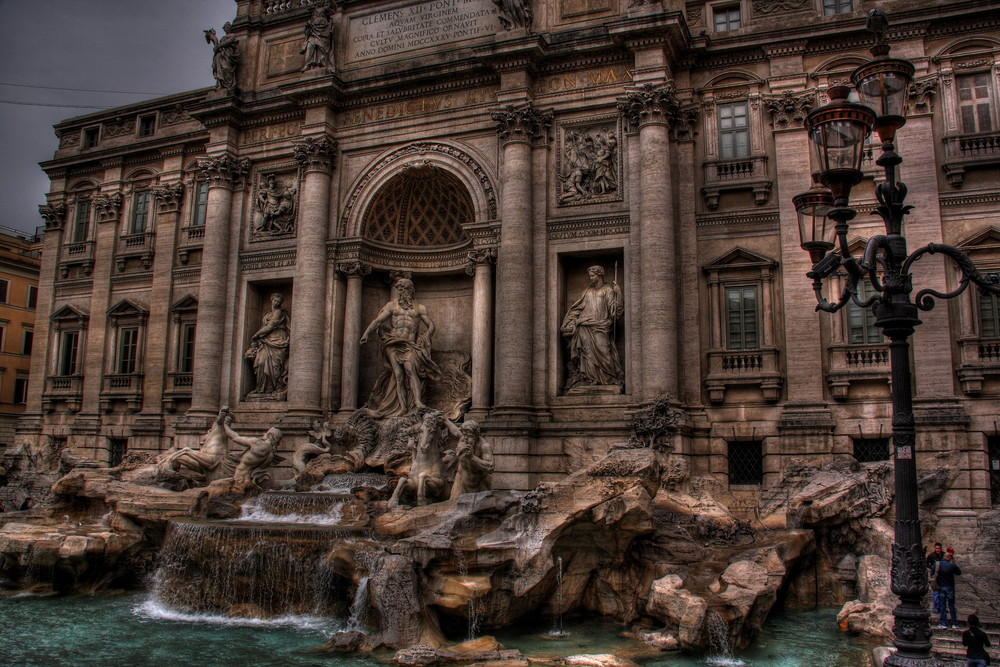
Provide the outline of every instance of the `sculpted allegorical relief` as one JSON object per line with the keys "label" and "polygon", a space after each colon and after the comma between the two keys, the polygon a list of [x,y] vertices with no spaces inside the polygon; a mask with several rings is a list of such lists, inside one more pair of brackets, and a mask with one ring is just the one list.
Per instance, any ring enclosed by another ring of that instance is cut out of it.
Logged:
{"label": "sculpted allegorical relief", "polygon": [[216,82],[216,88],[227,90],[231,92],[236,89],[236,71],[241,57],[238,49],[239,41],[234,37],[228,34],[232,26],[228,22],[222,27],[226,34],[221,40],[217,38],[217,34],[214,28],[204,31],[207,43],[213,44],[213,53],[212,72]]}
{"label": "sculpted allegorical relief", "polygon": [[426,307],[414,301],[414,287],[412,281],[406,278],[400,278],[394,283],[399,297],[384,305],[377,316],[367,327],[360,340],[361,344],[367,343],[372,333],[380,332],[380,348],[388,367],[378,378],[367,402],[367,406],[375,417],[388,417],[408,415],[425,406],[424,399],[424,382],[428,379],[437,381],[441,379],[440,370],[431,357],[431,344],[435,327],[427,312]]}
{"label": "sculpted allegorical relief", "polygon": [[297,202],[297,189],[294,183],[289,184],[283,181],[275,174],[269,174],[262,178],[256,193],[251,238],[253,240],[286,236],[294,232],[294,225]]}
{"label": "sculpted allegorical relief", "polygon": [[523,29],[531,29],[532,13],[528,0],[492,0],[498,10],[498,17],[504,30]]}
{"label": "sculpted allegorical relief", "polygon": [[602,266],[595,265],[588,269],[590,284],[579,298],[570,306],[561,326],[561,333],[568,341],[570,357],[565,390],[586,391],[586,387],[617,387],[619,391],[624,383],[624,376],[615,341],[614,329],[616,320],[624,313],[623,295],[616,281],[609,285],[604,281],[605,272]]}
{"label": "sculpted allegorical relief", "polygon": [[332,69],[333,26],[330,7],[322,6],[315,9],[305,28],[305,43],[300,51],[305,57],[305,64],[301,71],[307,71],[311,69],[320,68],[326,71]]}
{"label": "sculpted allegorical relief", "polygon": [[252,336],[250,345],[245,354],[246,358],[252,360],[256,384],[255,388],[246,398],[284,400],[287,392],[287,365],[290,337],[290,313],[282,307],[283,296],[277,292],[270,295],[271,309],[264,315],[262,325]]}
{"label": "sculpted allegorical relief", "polygon": [[607,198],[618,195],[620,170],[619,157],[619,144],[615,126],[598,128],[586,128],[578,130],[566,130],[563,136],[562,158],[560,168],[560,184],[559,203],[564,204],[579,204]]}

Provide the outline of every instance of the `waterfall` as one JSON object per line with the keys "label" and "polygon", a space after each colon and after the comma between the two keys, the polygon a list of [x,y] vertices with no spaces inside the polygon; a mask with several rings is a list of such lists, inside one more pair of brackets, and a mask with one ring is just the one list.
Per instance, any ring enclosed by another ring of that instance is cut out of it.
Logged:
{"label": "waterfall", "polygon": [[348,539],[356,533],[303,525],[275,524],[271,526],[222,522],[174,521],[169,524],[165,542],[158,559],[158,566],[152,578],[152,591],[146,610],[166,610],[171,613],[272,619],[285,616],[344,616],[347,610],[343,598],[345,582],[331,571],[325,559],[335,538]]}
{"label": "waterfall", "polygon": [[[482,601],[474,595],[470,595],[467,602],[467,640],[474,640],[478,634],[482,618]],[[453,549],[453,554],[457,567],[459,576],[463,581],[467,581],[468,573],[468,567],[466,554],[458,548]]]}
{"label": "waterfall", "polygon": [[745,664],[742,660],[734,659],[732,649],[729,640],[729,625],[721,614],[715,610],[709,610],[706,617],[706,627],[708,635],[710,648],[714,655],[707,660],[708,664],[719,667],[739,667]]}
{"label": "waterfall", "polygon": [[369,606],[368,591],[368,587],[370,576],[365,576],[359,581],[351,607],[347,627],[347,631],[355,631],[364,632],[363,622],[364,616]]}
{"label": "waterfall", "polygon": [[549,632],[549,636],[559,638],[569,635],[564,629],[563,621],[565,601],[564,600],[564,580],[563,561],[561,556],[556,558],[556,581],[555,604],[553,607],[553,629]]}
{"label": "waterfall", "polygon": [[342,525],[345,505],[355,500],[353,496],[333,493],[310,493],[266,492],[248,500],[241,509],[241,516],[234,521],[246,521],[270,523],[293,523],[331,526]]}

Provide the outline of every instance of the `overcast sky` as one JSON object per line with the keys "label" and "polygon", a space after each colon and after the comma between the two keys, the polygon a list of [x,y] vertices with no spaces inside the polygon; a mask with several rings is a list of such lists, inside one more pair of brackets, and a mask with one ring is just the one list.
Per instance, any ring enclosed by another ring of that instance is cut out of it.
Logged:
{"label": "overcast sky", "polygon": [[[58,143],[51,126],[64,119],[97,111],[93,109],[13,104],[9,102],[54,105],[113,107],[215,84],[211,74],[212,47],[205,41],[203,30],[214,27],[222,34],[221,26],[236,16],[236,0],[0,0],[0,196],[0,226],[31,232],[42,223],[37,206],[44,203],[49,181],[37,163],[52,158]],[[54,88],[125,92],[83,92]]]}

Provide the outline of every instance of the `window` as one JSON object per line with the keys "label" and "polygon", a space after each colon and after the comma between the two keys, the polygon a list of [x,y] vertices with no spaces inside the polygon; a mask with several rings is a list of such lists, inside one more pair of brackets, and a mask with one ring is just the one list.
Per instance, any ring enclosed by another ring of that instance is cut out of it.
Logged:
{"label": "window", "polygon": [[962,129],[962,133],[971,133],[990,132],[993,128],[991,116],[990,77],[988,71],[974,74],[956,77],[959,100],[959,109]]}
{"label": "window", "polygon": [[99,127],[84,128],[83,137],[83,148],[92,148],[97,146],[99,141],[100,131]]}
{"label": "window", "polygon": [[33,343],[33,330],[29,329],[25,329],[23,332],[22,345],[22,349],[21,353],[24,355],[30,355],[32,351]]}
{"label": "window", "polygon": [[181,325],[179,345],[178,360],[177,371],[183,373],[189,373],[193,372],[193,368],[195,345],[195,323],[188,322]]}
{"label": "window", "polygon": [[141,234],[146,232],[149,214],[150,205],[152,194],[149,190],[143,190],[135,193],[135,198],[132,211],[132,215],[129,230],[129,234]]}
{"label": "window", "polygon": [[131,374],[135,372],[137,367],[139,329],[135,326],[125,327],[118,330],[117,362],[116,371],[119,374]]}
{"label": "window", "polygon": [[38,287],[35,285],[29,285],[27,289],[27,300],[26,304],[27,308],[32,309],[36,309],[37,307]]}
{"label": "window", "polygon": [[[883,342],[883,337],[881,331],[875,324],[876,317],[870,308],[861,308],[851,300],[848,305],[846,311],[848,326],[848,341],[850,345],[858,345],[879,344]],[[860,300],[865,301],[873,295],[874,291],[867,279],[862,279],[858,284],[858,295]]]}
{"label": "window", "polygon": [[8,303],[9,291],[9,281],[5,279],[0,279],[0,303]]}
{"label": "window", "polygon": [[985,295],[979,294],[980,318],[980,337],[989,339],[996,338],[1000,338],[1000,299],[996,294]]}
{"label": "window", "polygon": [[760,485],[763,481],[763,443],[759,441],[737,441],[728,443],[729,465],[729,485]]}
{"label": "window", "polygon": [[58,360],[58,374],[62,376],[77,375],[79,336],[79,331],[64,331],[61,336]]}
{"label": "window", "polygon": [[730,159],[746,157],[750,156],[750,133],[748,119],[748,106],[745,101],[718,105],[719,143],[721,159]]}
{"label": "window", "polygon": [[16,404],[25,404],[27,401],[27,397],[28,379],[23,377],[19,377],[15,379],[14,392],[14,398],[13,402]]}
{"label": "window", "polygon": [[153,136],[155,132],[156,122],[156,115],[147,115],[139,118],[138,131],[138,137],[146,137]]}
{"label": "window", "polygon": [[758,294],[756,286],[739,286],[726,288],[727,346],[728,350],[751,350],[759,348],[758,324]]}
{"label": "window", "polygon": [[0,324],[0,353],[6,352],[5,351],[6,335],[6,331],[7,327],[5,322],[4,324]]}
{"label": "window", "polygon": [[116,467],[122,463],[128,450],[128,440],[123,438],[112,438],[109,443],[110,447],[109,454],[109,467]]}
{"label": "window", "polygon": [[991,501],[993,505],[1000,504],[1000,436],[989,436],[987,440],[988,454],[988,465],[991,484]]}
{"label": "window", "polygon": [[856,460],[863,463],[867,462],[886,461],[890,459],[890,438],[853,438],[853,455]]}
{"label": "window", "polygon": [[714,10],[714,20],[715,32],[722,32],[741,29],[741,21],[740,8],[737,4],[723,7],[716,7]]}
{"label": "window", "polygon": [[89,199],[84,199],[77,202],[71,238],[72,242],[77,243],[86,241],[88,236],[91,207],[91,203]]}
{"label": "window", "polygon": [[200,227],[205,225],[207,211],[208,189],[208,180],[197,181],[194,190],[193,212],[191,226]]}
{"label": "window", "polygon": [[824,15],[833,15],[845,13],[849,13],[853,11],[852,0],[824,0]]}

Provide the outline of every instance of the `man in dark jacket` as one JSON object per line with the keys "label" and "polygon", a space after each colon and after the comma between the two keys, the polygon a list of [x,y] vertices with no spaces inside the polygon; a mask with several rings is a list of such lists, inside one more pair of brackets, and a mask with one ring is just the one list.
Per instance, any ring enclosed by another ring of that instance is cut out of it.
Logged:
{"label": "man in dark jacket", "polygon": [[[926,559],[928,570],[931,577],[933,577],[938,563],[944,556],[944,552],[941,542],[936,542],[932,551],[927,554]],[[932,611],[936,612],[940,612],[940,598],[939,591],[932,587]]]}
{"label": "man in dark jacket", "polygon": [[969,629],[962,633],[962,644],[967,647],[967,667],[986,667],[989,663],[989,656],[985,649],[991,645],[986,633],[981,630],[980,625],[980,621],[977,615],[973,614],[968,617]]}
{"label": "man in dark jacket", "polygon": [[[955,603],[955,576],[961,576],[961,570],[954,562],[954,550],[950,548],[946,551],[944,558],[938,564],[936,569],[939,588],[940,614],[939,628],[951,627],[957,625],[957,613]],[[950,607],[952,624],[947,626],[948,611]]]}

